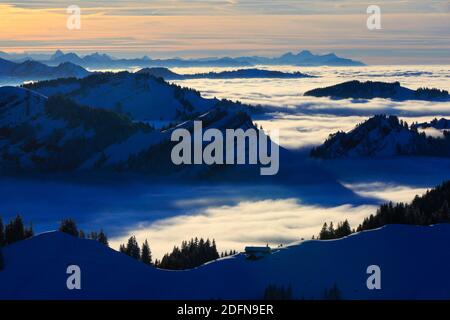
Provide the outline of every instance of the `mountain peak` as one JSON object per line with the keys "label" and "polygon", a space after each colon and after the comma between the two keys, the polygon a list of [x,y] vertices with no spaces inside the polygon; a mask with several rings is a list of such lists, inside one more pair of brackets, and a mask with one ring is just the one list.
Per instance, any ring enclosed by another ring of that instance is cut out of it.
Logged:
{"label": "mountain peak", "polygon": [[51,56],[51,60],[59,58],[65,55],[64,54],[60,49],[57,49],[53,55]]}
{"label": "mountain peak", "polygon": [[109,63],[113,61],[113,58],[110,56],[106,54],[98,53],[100,52],[94,52],[96,53],[89,54],[83,57],[83,61],[89,63],[101,63],[99,64]]}
{"label": "mountain peak", "polygon": [[305,56],[303,57],[308,56],[313,56],[312,52],[308,50],[303,50],[299,52],[298,56]]}

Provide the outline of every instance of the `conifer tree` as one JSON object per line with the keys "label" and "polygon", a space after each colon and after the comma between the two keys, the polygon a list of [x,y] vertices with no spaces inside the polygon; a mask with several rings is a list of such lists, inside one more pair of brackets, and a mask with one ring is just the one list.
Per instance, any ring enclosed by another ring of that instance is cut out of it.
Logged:
{"label": "conifer tree", "polygon": [[[158,266],[163,269],[178,270],[188,269],[197,267],[209,261],[218,259],[220,256],[217,250],[214,239],[211,243],[210,239],[196,238],[189,241],[183,241],[181,245],[181,250],[179,247],[175,246],[170,254],[165,254]],[[226,251],[223,255],[224,256],[228,255]]]}
{"label": "conifer tree", "polygon": [[129,256],[134,258],[138,260],[140,260],[140,249],[135,237],[136,236],[131,236],[133,237],[130,237],[126,246],[125,253]]}
{"label": "conifer tree", "polygon": [[6,225],[5,230],[5,243],[7,244],[11,244],[18,241],[25,239],[25,229],[23,223],[23,221],[20,215],[18,215]]}
{"label": "conifer tree", "polygon": [[328,226],[326,222],[325,222],[320,232],[319,237],[320,240],[324,240],[328,239]]}
{"label": "conifer tree", "polygon": [[69,218],[70,219],[63,219],[61,222],[59,229],[60,232],[63,232],[69,234],[73,236],[78,237],[79,235],[78,229],[74,220]]}
{"label": "conifer tree", "polygon": [[335,234],[335,230],[334,227],[333,222],[330,222],[329,229],[328,228],[328,233],[329,239],[333,239]]}
{"label": "conifer tree", "polygon": [[106,234],[102,231],[104,230],[101,230],[98,235],[97,239],[100,243],[104,244],[104,245],[109,247],[109,245],[108,240]]}
{"label": "conifer tree", "polygon": [[147,239],[146,239],[142,246],[141,261],[144,263],[148,265],[151,265],[152,263],[152,259],[150,247],[148,243]]}

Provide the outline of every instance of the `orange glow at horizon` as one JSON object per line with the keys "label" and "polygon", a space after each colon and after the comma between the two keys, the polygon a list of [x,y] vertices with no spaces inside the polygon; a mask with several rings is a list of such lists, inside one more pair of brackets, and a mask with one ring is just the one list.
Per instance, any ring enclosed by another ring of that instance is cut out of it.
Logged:
{"label": "orange glow at horizon", "polygon": [[65,8],[38,9],[21,8],[6,4],[0,4],[0,51],[11,52],[48,52],[58,49],[81,52],[108,51],[129,53],[138,52],[174,52],[246,52],[275,54],[288,51],[304,49],[320,52],[353,50],[361,52],[366,51],[369,57],[376,56],[369,51],[383,49],[387,58],[392,50],[450,50],[448,36],[437,34],[433,31],[446,25],[448,16],[444,13],[410,14],[384,14],[383,19],[383,30],[379,32],[370,32],[366,27],[366,14],[316,15],[238,15],[204,16],[180,15],[176,16],[111,14],[114,8],[82,8],[81,30],[67,30],[66,25],[68,15]]}

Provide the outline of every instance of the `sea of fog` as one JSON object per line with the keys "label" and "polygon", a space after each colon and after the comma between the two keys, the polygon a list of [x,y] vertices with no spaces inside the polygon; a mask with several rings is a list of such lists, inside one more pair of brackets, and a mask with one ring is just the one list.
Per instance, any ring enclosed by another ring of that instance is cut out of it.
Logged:
{"label": "sea of fog", "polygon": [[[64,178],[42,180],[37,178],[3,178],[0,182],[0,215],[6,220],[19,213],[28,221],[32,220],[34,228],[39,232],[57,228],[60,218],[73,217],[85,231],[103,228],[110,237],[111,244],[115,249],[131,235],[136,235],[139,243],[148,238],[155,257],[159,258],[182,241],[196,236],[215,238],[220,250],[242,250],[245,245],[285,244],[316,235],[325,221],[339,221],[347,218],[354,228],[365,217],[375,212],[378,205],[385,201],[405,202],[450,177],[450,160],[430,158],[382,159],[318,161],[316,166],[330,175],[330,181],[315,185],[301,184],[263,184],[244,180],[241,185],[223,183],[195,184],[163,184],[143,179],[122,178],[112,181],[95,181]],[[331,133],[341,130],[349,130],[372,115],[381,113],[394,114],[409,122],[431,120],[435,117],[450,116],[450,103],[414,101],[398,102],[380,99],[368,101],[336,100],[302,96],[305,91],[350,80],[400,81],[402,85],[414,89],[424,86],[449,90],[450,66],[308,67],[270,66],[264,68],[289,72],[300,71],[317,77],[300,79],[252,79],[210,80],[206,79],[175,81],[180,85],[197,89],[206,97],[226,98],[260,106],[267,112],[253,116],[255,122],[269,132],[277,128],[280,133],[280,144],[306,157],[310,147],[321,143]],[[230,68],[173,68],[176,73],[191,73],[230,70]],[[302,170],[302,161],[298,166],[291,170]]]}
{"label": "sea of fog", "polygon": [[[383,99],[374,99],[370,101],[353,101],[349,99],[336,100],[332,99],[303,96],[306,91],[316,88],[328,86],[351,80],[393,82],[398,81],[403,86],[413,89],[424,87],[444,89],[450,91],[450,65],[442,66],[378,66],[356,67],[303,67],[281,66],[259,66],[258,68],[288,72],[300,72],[314,76],[316,78],[284,79],[238,79],[224,80],[202,79],[175,81],[178,85],[194,88],[200,91],[204,97],[214,97],[231,99],[254,105],[261,105],[272,112],[268,114],[253,116],[254,120],[266,130],[280,129],[280,142],[284,147],[297,148],[321,143],[327,138],[329,134],[341,130],[349,130],[362,121],[375,114],[391,114],[400,116],[409,123],[417,121],[427,121],[435,117],[446,116],[450,115],[450,102],[402,101],[394,101]],[[216,71],[233,70],[232,68],[173,68],[175,72],[182,74]]]}

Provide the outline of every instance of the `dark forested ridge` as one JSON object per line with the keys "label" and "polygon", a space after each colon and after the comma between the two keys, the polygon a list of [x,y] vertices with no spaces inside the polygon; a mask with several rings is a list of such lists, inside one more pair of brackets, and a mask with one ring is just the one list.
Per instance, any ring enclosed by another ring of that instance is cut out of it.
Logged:
{"label": "dark forested ridge", "polygon": [[419,156],[450,157],[450,134],[447,130],[442,132],[442,137],[436,138],[437,137],[428,136],[423,132],[419,132],[416,125],[410,126],[405,122],[399,119],[395,116],[376,115],[358,125],[352,130],[348,132],[338,132],[330,135],[326,141],[321,145],[313,148],[310,153],[312,157],[328,159],[351,157],[400,156]]}
{"label": "dark forested ridge", "polygon": [[450,98],[448,91],[434,88],[420,88],[416,90],[409,89],[401,86],[399,82],[395,82],[391,83],[371,81],[362,82],[357,80],[354,80],[323,88],[318,88],[305,92],[304,96],[327,97],[332,97],[346,99],[369,99],[380,98],[398,100],[445,100]]}
{"label": "dark forested ridge", "polygon": [[145,68],[136,72],[147,74],[166,80],[177,80],[200,79],[234,79],[271,78],[287,79],[306,78],[310,78],[312,76],[299,72],[292,72],[294,73],[278,71],[252,68],[218,72],[213,72],[190,74],[178,74],[173,72],[169,69],[160,67],[156,67],[152,68]]}
{"label": "dark forested ridge", "polygon": [[[369,216],[357,227],[356,232],[375,229],[390,224],[397,224],[420,225],[424,226],[442,223],[450,223],[450,210],[449,206],[450,200],[450,181],[447,181],[442,184],[428,191],[423,196],[416,196],[414,200],[409,204],[401,203],[394,204],[391,202],[381,205],[375,214]],[[355,230],[350,231],[350,227],[347,221],[338,224],[338,228],[334,229],[333,224],[328,225],[325,223],[319,235],[319,239],[325,240],[330,239],[336,239],[341,238],[355,232]]]}

